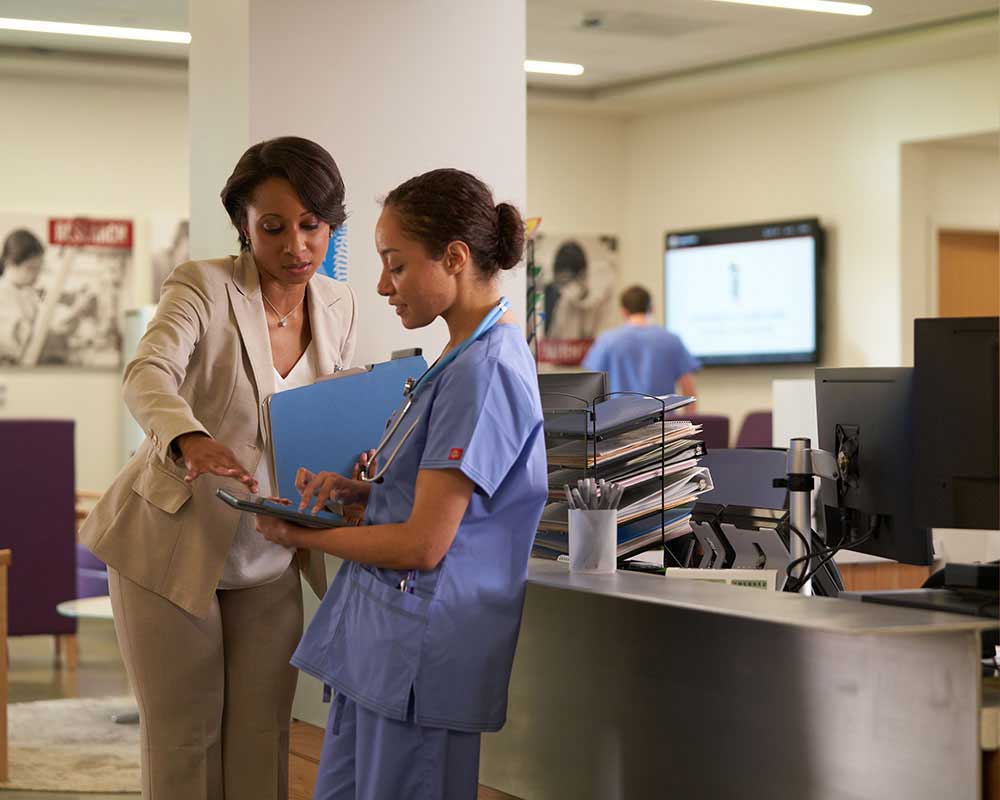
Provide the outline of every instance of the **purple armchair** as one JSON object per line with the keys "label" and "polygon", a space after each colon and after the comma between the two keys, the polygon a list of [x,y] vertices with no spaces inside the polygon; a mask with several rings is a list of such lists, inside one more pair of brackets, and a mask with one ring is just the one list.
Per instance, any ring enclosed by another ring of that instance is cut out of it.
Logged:
{"label": "purple armchair", "polygon": [[747,413],[739,432],[736,444],[736,448],[772,448],[772,411],[759,411]]}
{"label": "purple armchair", "polygon": [[9,636],[48,635],[56,636],[57,653],[65,644],[68,665],[75,664],[77,623],[75,619],[61,616],[56,611],[57,603],[76,598],[76,540],[74,478],[74,422],[64,420],[34,420],[0,419],[0,481],[10,502],[0,524],[0,549],[11,549],[13,556],[9,576]]}
{"label": "purple armchair", "polygon": [[109,595],[109,584],[107,566],[81,544],[76,544],[76,598],[82,598],[100,596]]}

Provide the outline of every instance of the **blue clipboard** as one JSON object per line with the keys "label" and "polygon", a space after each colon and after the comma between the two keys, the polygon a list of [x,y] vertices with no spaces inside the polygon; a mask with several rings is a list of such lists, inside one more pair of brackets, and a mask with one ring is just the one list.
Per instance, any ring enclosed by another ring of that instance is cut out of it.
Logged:
{"label": "blue clipboard", "polygon": [[304,467],[313,472],[332,471],[349,477],[361,453],[377,447],[390,417],[403,402],[403,392],[406,380],[418,378],[428,367],[422,355],[413,355],[325,376],[311,385],[273,394],[267,402],[274,465],[278,495],[293,500],[300,497],[294,483],[297,469]]}

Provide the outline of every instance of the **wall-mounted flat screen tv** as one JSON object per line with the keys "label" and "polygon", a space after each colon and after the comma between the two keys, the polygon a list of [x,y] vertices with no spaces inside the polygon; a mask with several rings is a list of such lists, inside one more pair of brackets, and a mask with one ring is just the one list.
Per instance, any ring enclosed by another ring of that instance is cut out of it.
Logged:
{"label": "wall-mounted flat screen tv", "polygon": [[689,351],[707,365],[789,363],[818,363],[820,351],[820,295],[823,253],[823,232],[817,219],[811,218],[734,227],[676,232],[666,234],[665,269],[665,326],[682,338]]}

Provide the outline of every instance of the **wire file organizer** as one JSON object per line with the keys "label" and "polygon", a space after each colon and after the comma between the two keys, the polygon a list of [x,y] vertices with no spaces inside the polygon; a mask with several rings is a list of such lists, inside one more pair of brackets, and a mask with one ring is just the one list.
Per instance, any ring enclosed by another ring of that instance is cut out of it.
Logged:
{"label": "wire file organizer", "polygon": [[570,394],[551,392],[542,394],[545,422],[546,446],[549,463],[550,497],[536,539],[535,555],[553,557],[566,552],[567,508],[562,487],[584,477],[611,482],[626,488],[618,512],[618,564],[647,550],[662,549],[666,565],[680,566],[665,544],[674,538],[690,533],[690,511],[696,496],[712,488],[710,473],[696,464],[706,450],[697,436],[701,429],[683,420],[670,418],[670,414],[694,401],[677,396],[658,397],[634,392],[613,392],[588,400]]}

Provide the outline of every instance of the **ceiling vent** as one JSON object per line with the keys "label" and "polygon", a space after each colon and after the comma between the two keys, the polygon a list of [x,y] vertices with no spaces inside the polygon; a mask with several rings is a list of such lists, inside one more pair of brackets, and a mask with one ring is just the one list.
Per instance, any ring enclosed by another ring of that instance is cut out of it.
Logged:
{"label": "ceiling vent", "polygon": [[717,27],[717,23],[689,19],[661,14],[638,12],[597,11],[583,14],[578,22],[577,29],[584,32],[599,34],[603,33],[626,36],[638,36],[648,38],[668,38]]}

